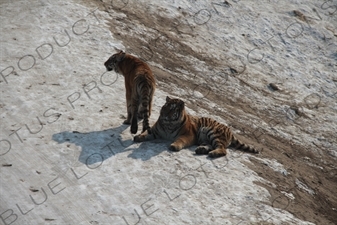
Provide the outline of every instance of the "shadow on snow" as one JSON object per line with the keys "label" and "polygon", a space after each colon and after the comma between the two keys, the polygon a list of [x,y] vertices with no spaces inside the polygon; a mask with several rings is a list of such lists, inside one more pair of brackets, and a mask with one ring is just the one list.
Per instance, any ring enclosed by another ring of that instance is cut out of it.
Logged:
{"label": "shadow on snow", "polygon": [[134,143],[131,137],[124,141],[120,135],[124,132],[129,132],[128,125],[120,125],[122,126],[100,131],[94,131],[86,133],[82,133],[77,131],[66,131],[54,134],[51,138],[59,144],[67,143],[75,145],[81,148],[79,155],[78,161],[89,166],[96,163],[101,163],[113,156],[123,152],[132,151],[127,157],[135,159],[140,159],[144,161],[148,160],[164,151],[168,151],[169,142],[162,140],[157,140],[149,142],[138,143]]}

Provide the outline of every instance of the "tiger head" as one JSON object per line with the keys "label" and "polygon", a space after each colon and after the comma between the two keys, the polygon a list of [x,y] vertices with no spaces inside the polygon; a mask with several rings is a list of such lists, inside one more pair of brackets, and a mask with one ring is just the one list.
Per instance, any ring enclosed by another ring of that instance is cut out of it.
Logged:
{"label": "tiger head", "polygon": [[164,122],[168,123],[175,122],[179,122],[182,117],[184,113],[184,101],[183,101],[179,99],[174,99],[167,96],[166,98],[166,102],[164,106],[162,106],[160,113],[160,119]]}
{"label": "tiger head", "polygon": [[104,64],[107,70],[107,71],[111,71],[114,70],[115,72],[119,72],[118,65],[118,63],[122,61],[125,57],[125,55],[126,53],[121,50],[119,52],[112,55]]}

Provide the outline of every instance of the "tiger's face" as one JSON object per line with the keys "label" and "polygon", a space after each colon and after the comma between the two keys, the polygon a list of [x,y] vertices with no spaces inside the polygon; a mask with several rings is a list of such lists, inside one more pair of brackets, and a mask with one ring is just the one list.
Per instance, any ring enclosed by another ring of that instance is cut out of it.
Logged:
{"label": "tiger's face", "polygon": [[162,107],[160,113],[160,117],[163,122],[167,122],[167,123],[179,121],[183,113],[184,109],[184,103],[182,100],[178,99],[171,99],[171,98],[167,96],[165,105]]}
{"label": "tiger's face", "polygon": [[122,51],[119,52],[114,54],[104,63],[104,64],[107,70],[107,71],[111,71],[114,70],[115,72],[119,72],[118,65],[118,63],[122,61],[125,57],[125,53]]}

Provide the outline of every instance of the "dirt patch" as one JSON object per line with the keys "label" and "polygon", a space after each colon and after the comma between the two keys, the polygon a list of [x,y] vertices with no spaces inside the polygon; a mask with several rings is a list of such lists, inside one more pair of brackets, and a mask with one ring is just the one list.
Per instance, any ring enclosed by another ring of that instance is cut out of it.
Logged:
{"label": "dirt patch", "polygon": [[[188,31],[198,28],[192,26],[182,25],[179,21],[188,13],[181,11],[180,17],[172,18],[165,17],[160,10],[155,14],[149,14],[147,10],[142,7],[122,7],[122,5],[117,9],[97,1],[101,9],[111,13],[110,28],[115,38],[123,41],[123,44],[127,47],[126,51],[138,55],[144,60],[150,63],[158,81],[158,88],[168,92],[173,92],[172,84],[193,92],[198,86],[198,90],[204,97],[199,99],[187,94],[179,97],[183,99],[193,98],[196,103],[187,106],[198,112],[201,108],[225,119],[234,129],[242,131],[241,136],[245,140],[261,149],[261,154],[257,157],[251,157],[252,164],[246,164],[270,183],[258,183],[267,189],[271,195],[269,204],[276,208],[287,210],[298,218],[318,224],[336,224],[337,218],[337,178],[336,159],[330,156],[326,148],[317,147],[317,154],[307,150],[309,146],[305,143],[300,145],[276,135],[273,129],[254,129],[243,120],[238,120],[237,115],[258,118],[260,123],[273,121],[273,127],[280,126],[298,126],[291,121],[286,123],[284,118],[278,117],[268,111],[250,104],[247,96],[238,96],[228,91],[225,87],[221,88],[217,82],[210,83],[206,85],[194,76],[187,75],[200,73],[195,67],[195,63],[201,63],[205,65],[205,72],[211,72],[211,68],[224,67],[225,62],[217,57],[209,54],[203,49],[197,50],[192,48],[184,42],[185,37],[193,38],[193,33]],[[240,85],[261,96],[270,95],[271,91],[267,89],[259,89],[245,81],[245,77],[253,74],[244,67],[236,64],[227,64],[223,73],[224,78],[228,83],[231,78],[239,80]],[[295,116],[300,117],[304,123],[309,120],[292,101],[284,102],[275,99],[275,104],[282,104],[293,105]],[[274,159],[285,167],[285,171],[281,172],[273,170],[271,166],[257,158],[272,160]],[[221,108],[225,108],[229,114],[209,105],[205,101],[214,103]],[[130,35],[136,26],[143,28],[139,33]],[[295,17],[306,18],[298,11],[294,11]],[[333,140],[335,134],[331,133],[326,135]],[[283,92],[279,88],[273,91]],[[183,71],[189,71],[185,75]],[[285,91],[282,95],[288,95]]]}

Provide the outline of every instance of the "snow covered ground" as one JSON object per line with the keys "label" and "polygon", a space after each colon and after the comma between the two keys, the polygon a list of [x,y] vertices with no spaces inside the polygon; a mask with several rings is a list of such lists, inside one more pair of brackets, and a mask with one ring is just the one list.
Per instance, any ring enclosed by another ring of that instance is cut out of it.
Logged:
{"label": "snow covered ground", "polygon": [[[290,1],[265,0],[260,2],[244,0],[212,1],[187,0],[137,1],[126,0],[102,1],[87,0],[53,1],[49,0],[17,1],[2,0],[0,4],[1,31],[0,98],[1,129],[0,146],[0,224],[216,224],[334,224],[337,216],[335,191],[337,187],[336,167],[337,147],[337,1]],[[230,150],[228,156],[213,160],[192,154],[194,147],[174,153],[167,150],[168,142],[159,141],[134,144],[128,126],[122,125],[126,113],[123,77],[113,72],[106,72],[103,64],[114,51],[115,46],[148,61],[157,78],[157,88],[150,122],[154,124],[167,95],[178,97],[186,101],[189,112],[194,115],[209,116],[229,125],[245,140],[261,149],[261,155],[252,155]]]}

